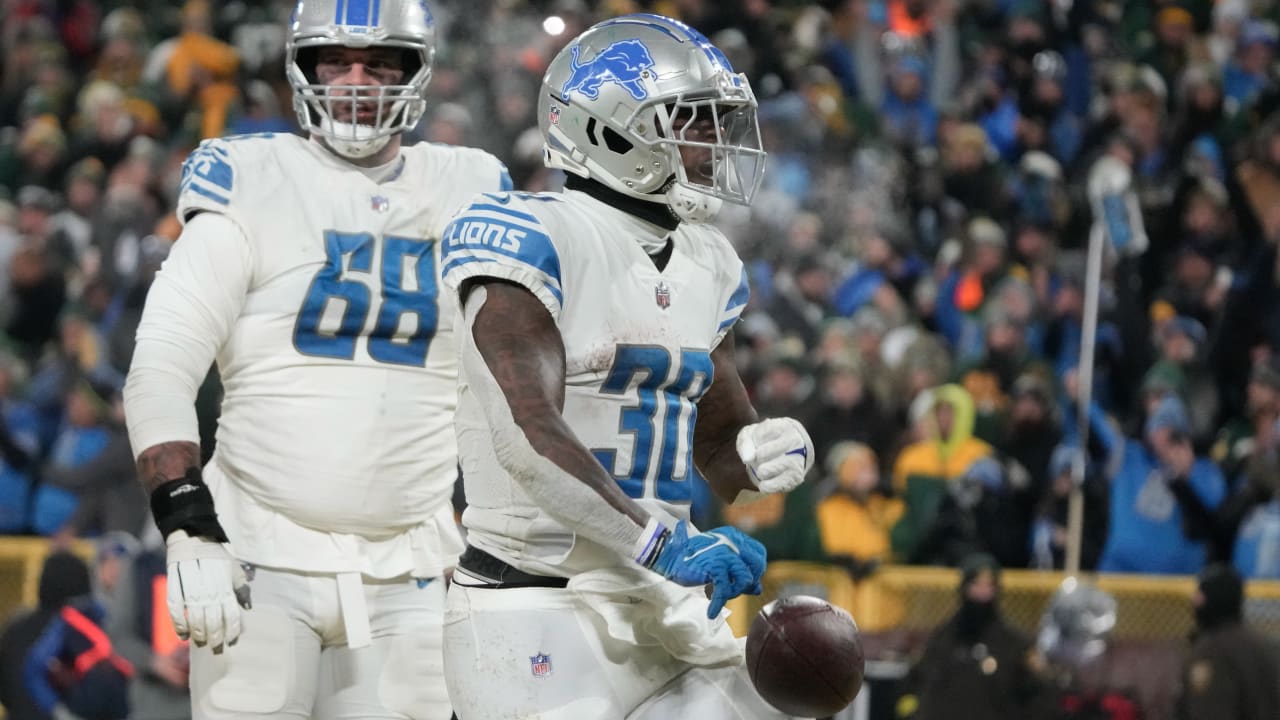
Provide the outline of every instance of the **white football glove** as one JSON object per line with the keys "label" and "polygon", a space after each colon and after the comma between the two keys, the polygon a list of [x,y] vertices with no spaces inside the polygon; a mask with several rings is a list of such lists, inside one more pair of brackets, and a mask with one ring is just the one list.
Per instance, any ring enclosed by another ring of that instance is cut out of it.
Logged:
{"label": "white football glove", "polygon": [[759,493],[768,494],[788,492],[801,484],[814,461],[814,448],[811,438],[801,423],[790,417],[769,419],[741,428],[736,440],[737,451]]}
{"label": "white football glove", "polygon": [[167,605],[176,631],[181,638],[190,640],[198,646],[208,645],[216,653],[221,653],[226,645],[234,644],[240,635],[242,626],[241,607],[247,609],[251,606],[247,577],[240,563],[232,557],[226,544],[201,537],[191,537],[183,530],[176,530],[167,537]]}

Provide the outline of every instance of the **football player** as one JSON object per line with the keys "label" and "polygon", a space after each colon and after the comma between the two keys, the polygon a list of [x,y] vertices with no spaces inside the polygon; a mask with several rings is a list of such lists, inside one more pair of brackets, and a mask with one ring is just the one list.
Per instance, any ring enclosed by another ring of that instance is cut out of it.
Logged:
{"label": "football player", "polygon": [[743,265],[723,234],[708,223],[723,200],[747,204],[759,185],[764,162],[753,94],[747,81],[707,39],[684,24],[654,15],[630,15],[599,23],[569,44],[550,64],[540,92],[540,121],[549,165],[569,172],[565,194],[483,194],[453,220],[442,239],[445,283],[459,292],[465,315],[459,334],[462,382],[456,423],[468,506],[463,518],[469,540],[450,589],[445,622],[445,666],[450,693],[461,718],[778,718],[749,684],[741,647],[722,618],[725,601],[743,593],[759,593],[766,562],[764,546],[731,527],[700,533],[689,524],[690,487],[700,472],[725,501],[740,501],[796,487],[812,464],[812,444],[802,424],[789,418],[758,421],[735,368],[732,329],[749,298]]}
{"label": "football player", "polygon": [[[456,441],[452,426],[457,390],[453,294],[439,292],[440,236],[450,217],[478,192],[511,189],[505,167],[482,151],[401,141],[422,117],[434,53],[434,21],[424,0],[300,1],[288,29],[286,69],[299,122],[310,138],[284,134],[206,140],[184,165],[177,214],[185,226],[148,295],[125,392],[130,437],[157,525],[168,543],[168,607],[179,634],[192,640],[191,685],[195,718],[326,718],[448,718],[451,712],[441,672],[442,577],[462,549],[450,502],[456,471]],[[214,359],[225,390],[215,455],[202,470],[193,399]]]}

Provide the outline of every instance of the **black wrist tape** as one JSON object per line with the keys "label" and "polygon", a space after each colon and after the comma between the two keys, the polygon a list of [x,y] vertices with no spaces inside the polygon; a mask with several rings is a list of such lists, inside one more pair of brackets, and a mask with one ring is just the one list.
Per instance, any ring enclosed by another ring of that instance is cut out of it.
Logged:
{"label": "black wrist tape", "polygon": [[229,542],[226,534],[217,519],[211,492],[202,479],[198,468],[189,468],[183,478],[168,481],[153,491],[150,497],[150,505],[155,522],[163,537],[167,538],[174,531],[183,530],[193,537],[203,537],[219,542]]}

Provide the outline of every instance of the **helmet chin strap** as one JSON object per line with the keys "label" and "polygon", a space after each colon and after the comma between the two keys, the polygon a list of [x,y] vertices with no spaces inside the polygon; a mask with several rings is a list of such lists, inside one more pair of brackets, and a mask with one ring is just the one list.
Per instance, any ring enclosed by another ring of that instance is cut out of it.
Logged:
{"label": "helmet chin strap", "polygon": [[672,181],[664,193],[665,200],[672,210],[681,220],[696,224],[703,224],[709,222],[715,218],[722,206],[722,199],[692,189],[678,182]]}

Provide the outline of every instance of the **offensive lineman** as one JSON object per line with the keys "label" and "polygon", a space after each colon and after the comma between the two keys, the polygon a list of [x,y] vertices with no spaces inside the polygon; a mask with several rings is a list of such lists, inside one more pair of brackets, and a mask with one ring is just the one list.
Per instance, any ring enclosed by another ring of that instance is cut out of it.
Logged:
{"label": "offensive lineman", "polygon": [[758,421],[734,365],[732,328],[749,298],[743,265],[723,234],[707,223],[723,199],[747,205],[759,184],[764,162],[751,87],[706,38],[683,24],[656,15],[631,15],[599,23],[569,44],[550,64],[541,88],[539,113],[549,165],[569,171],[565,194],[486,193],[451,222],[442,241],[445,283],[458,290],[465,311],[458,349],[463,377],[456,423],[468,504],[463,520],[469,540],[450,587],[445,620],[445,672],[459,718],[588,720],[693,717],[703,720],[783,717],[760,698],[748,680],[742,650],[720,612],[726,601],[742,593],[759,593],[766,562],[763,546],[731,527],[700,534],[688,524],[691,478],[699,470],[726,501],[793,489],[812,465],[812,444],[801,423],[789,418]]}
{"label": "offensive lineman", "polygon": [[[287,135],[248,136],[205,141],[184,165],[177,212],[185,227],[148,296],[125,392],[130,437],[157,525],[168,542],[168,607],[178,633],[192,639],[191,684],[195,718],[450,718],[441,665],[442,576],[462,548],[449,503],[456,472],[455,410],[457,365],[452,327],[457,301],[439,288],[439,237],[452,214],[478,192],[511,189],[506,170],[494,157],[476,150],[421,144],[403,147],[401,134],[415,126],[423,113],[434,52],[434,24],[425,0],[300,1],[289,28],[286,68],[300,125],[311,139]],[[215,357],[225,390],[216,453],[201,473],[193,397]]]}

